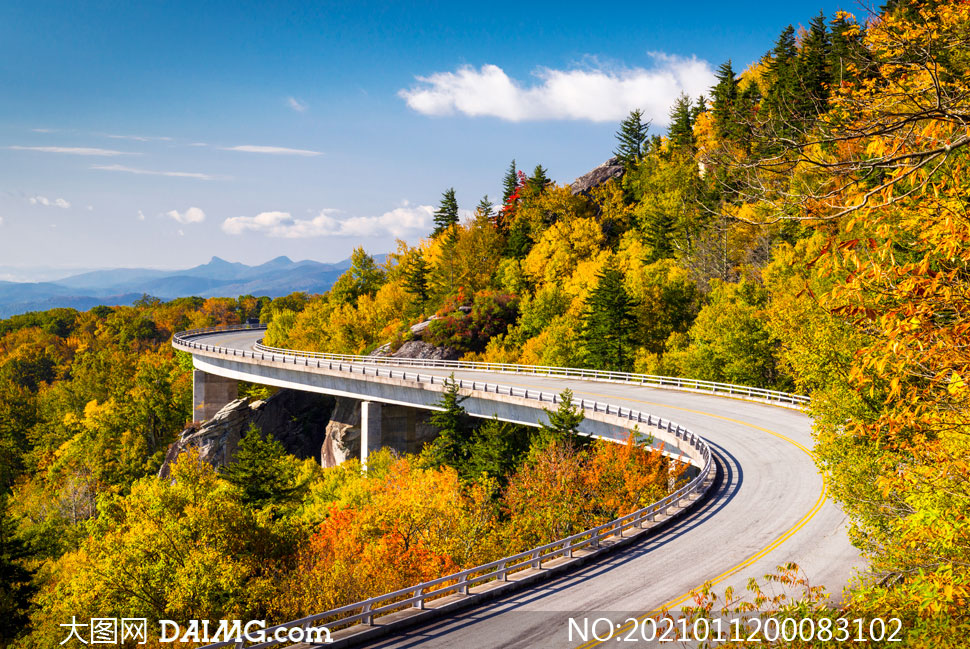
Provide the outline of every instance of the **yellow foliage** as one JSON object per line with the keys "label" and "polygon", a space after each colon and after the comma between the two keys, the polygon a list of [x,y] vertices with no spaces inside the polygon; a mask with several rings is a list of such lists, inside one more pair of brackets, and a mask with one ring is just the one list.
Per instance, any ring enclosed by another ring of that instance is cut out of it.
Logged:
{"label": "yellow foliage", "polygon": [[560,280],[565,294],[571,298],[571,303],[568,312],[571,316],[578,317],[589,294],[596,285],[598,276],[610,260],[611,255],[608,250],[600,250],[592,257],[578,262],[573,272],[565,281]]}
{"label": "yellow foliage", "polygon": [[578,264],[595,256],[600,252],[604,240],[601,227],[598,222],[593,219],[580,218],[566,221],[558,221],[545,230],[522,264],[524,270],[536,283],[556,282],[572,274]]}

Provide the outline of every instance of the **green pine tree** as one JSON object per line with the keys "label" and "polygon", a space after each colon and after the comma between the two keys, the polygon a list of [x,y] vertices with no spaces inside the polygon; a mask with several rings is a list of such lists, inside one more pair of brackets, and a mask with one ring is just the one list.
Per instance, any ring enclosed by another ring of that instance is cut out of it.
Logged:
{"label": "green pine tree", "polygon": [[493,205],[486,194],[479,202],[475,211],[475,217],[476,221],[485,222],[491,222],[493,218]]}
{"label": "green pine tree", "polygon": [[464,465],[470,453],[471,435],[473,430],[468,413],[461,404],[467,397],[460,395],[458,385],[453,374],[445,380],[445,388],[440,399],[436,404],[441,410],[433,412],[430,418],[431,423],[438,429],[439,435],[427,448],[427,453],[434,465],[441,466],[449,466],[458,469]]}
{"label": "green pine tree", "polygon": [[840,88],[844,83],[856,81],[860,74],[866,67],[865,59],[866,51],[862,43],[862,30],[859,25],[849,20],[844,12],[838,12],[830,23],[829,34],[830,42],[828,67],[830,76],[829,81],[830,88]]}
{"label": "green pine tree", "polygon": [[420,251],[416,251],[408,260],[403,270],[404,274],[404,289],[415,296],[421,306],[428,300],[429,280],[429,268]]}
{"label": "green pine tree", "polygon": [[553,411],[544,408],[548,421],[540,424],[540,433],[537,440],[542,447],[552,442],[563,442],[574,445],[579,434],[579,426],[585,418],[584,413],[573,403],[573,394],[571,390],[567,389],[560,393],[557,409]]}
{"label": "green pine tree", "polygon": [[240,441],[231,463],[223,467],[220,472],[222,477],[241,491],[243,501],[252,506],[259,508],[269,505],[283,505],[297,501],[301,492],[305,486],[299,482],[297,474],[297,465],[279,442],[270,435],[264,437],[258,427],[251,425]]}
{"label": "green pine tree", "polygon": [[503,205],[507,204],[511,196],[514,195],[518,186],[518,175],[514,158],[503,178]]}
{"label": "green pine tree", "polygon": [[812,120],[819,114],[828,109],[829,85],[831,74],[829,67],[831,56],[831,44],[824,14],[820,12],[811,22],[797,59],[796,68],[796,76],[799,81],[799,91],[797,95],[796,110],[800,121]]}
{"label": "green pine tree", "polygon": [[449,229],[459,221],[458,212],[458,205],[453,187],[445,191],[442,196],[442,199],[437,209],[434,213],[434,218],[435,228],[431,236],[435,236]]}
{"label": "green pine tree", "polygon": [[597,277],[597,283],[587,298],[584,307],[580,337],[583,343],[588,366],[613,371],[626,371],[630,369],[633,355],[633,338],[636,324],[633,312],[634,303],[624,287],[622,273],[610,262]]}
{"label": "green pine tree", "polygon": [[675,217],[664,210],[650,215],[644,224],[644,240],[650,247],[650,253],[646,260],[649,263],[674,256],[674,248],[673,241],[676,235],[677,224]]}
{"label": "green pine tree", "polygon": [[639,109],[634,109],[626,119],[621,122],[620,128],[615,135],[618,142],[617,149],[613,152],[623,165],[629,168],[638,163],[646,152],[646,147],[650,122],[643,122],[643,112]]}
{"label": "green pine tree", "polygon": [[493,417],[477,428],[472,437],[467,460],[458,472],[464,480],[471,482],[478,480],[484,475],[497,479],[497,486],[501,488],[508,482],[508,477],[518,465],[529,450],[535,435],[532,428],[517,424],[505,422]]}
{"label": "green pine tree", "polygon": [[720,138],[730,140],[739,141],[743,131],[743,126],[740,122],[739,107],[740,90],[739,85],[730,60],[720,66],[716,74],[717,83],[712,90],[713,107],[712,109],[715,131]]}
{"label": "green pine tree", "polygon": [[681,93],[670,112],[671,123],[667,133],[671,148],[692,151],[695,145],[693,126],[695,119],[690,99],[685,93]]}
{"label": "green pine tree", "polygon": [[707,110],[707,98],[702,94],[698,96],[698,97],[694,105],[692,113],[692,121],[696,123],[698,117]]}
{"label": "green pine tree", "polygon": [[528,193],[533,196],[539,195],[551,181],[547,175],[547,171],[541,164],[537,164],[532,175],[526,180],[526,189]]}
{"label": "green pine tree", "polygon": [[3,585],[3,590],[0,594],[0,645],[4,646],[28,626],[31,598],[36,589],[32,582],[33,572],[26,567],[30,554],[25,544],[17,535],[16,526],[12,517],[8,515],[7,495],[0,491],[0,581]]}

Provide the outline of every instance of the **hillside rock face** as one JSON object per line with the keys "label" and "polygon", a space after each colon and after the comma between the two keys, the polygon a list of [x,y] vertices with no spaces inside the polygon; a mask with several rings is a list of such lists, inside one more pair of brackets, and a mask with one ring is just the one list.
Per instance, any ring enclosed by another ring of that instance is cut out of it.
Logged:
{"label": "hillside rock face", "polygon": [[396,358],[436,360],[458,360],[462,353],[450,347],[440,347],[420,340],[431,321],[427,320],[411,327],[411,332],[419,339],[406,342],[392,353],[390,343],[382,345],[373,351],[370,355],[375,356]]}
{"label": "hillside rock face", "polygon": [[178,440],[171,445],[159,473],[160,477],[168,477],[171,466],[179,455],[190,448],[199,448],[201,459],[217,467],[230,463],[240,440],[252,424],[259,427],[263,434],[270,434],[281,443],[287,452],[301,459],[318,457],[335,404],[334,397],[306,392],[283,389],[267,399],[250,403],[245,399],[238,399],[229,403],[200,427],[190,427],[184,430]]}
{"label": "hillside rock face", "polygon": [[603,184],[613,178],[620,178],[624,173],[624,168],[617,157],[614,156],[602,164],[575,180],[570,186],[571,194],[576,195],[582,193],[587,193],[594,188]]}
{"label": "hillside rock face", "polygon": [[361,400],[344,397],[336,397],[336,402],[329,421],[326,426],[325,437],[320,454],[320,463],[324,468],[336,466],[348,459],[355,457],[360,457],[361,433]]}
{"label": "hillside rock face", "polygon": [[393,358],[412,359],[441,360],[456,360],[462,355],[458,351],[450,347],[439,347],[426,342],[416,340],[412,340],[404,343],[399,349],[389,356]]}

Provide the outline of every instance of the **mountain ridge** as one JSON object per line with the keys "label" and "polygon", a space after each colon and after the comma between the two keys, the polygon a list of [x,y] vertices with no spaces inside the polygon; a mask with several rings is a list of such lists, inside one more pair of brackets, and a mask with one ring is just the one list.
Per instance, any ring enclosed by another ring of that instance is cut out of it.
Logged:
{"label": "mountain ridge", "polygon": [[[0,281],[0,317],[7,317],[28,311],[64,307],[86,310],[99,304],[126,305],[147,294],[166,300],[185,296],[216,297],[232,297],[249,294],[277,297],[297,291],[316,293],[325,292],[351,264],[350,259],[327,263],[310,260],[294,261],[284,254],[260,264],[249,265],[212,256],[208,262],[187,269],[167,270],[136,268],[105,269],[83,272],[54,281],[36,282]],[[373,256],[377,263],[383,263],[388,255],[381,254]]]}

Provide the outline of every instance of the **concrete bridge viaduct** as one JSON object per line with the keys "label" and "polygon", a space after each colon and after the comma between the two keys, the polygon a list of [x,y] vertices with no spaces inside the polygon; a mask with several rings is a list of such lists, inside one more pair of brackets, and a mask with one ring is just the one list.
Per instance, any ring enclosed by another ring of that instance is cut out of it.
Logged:
{"label": "concrete bridge viaduct", "polygon": [[364,633],[394,633],[383,641],[369,640],[367,646],[447,648],[458,646],[500,647],[571,646],[563,634],[577,613],[616,616],[684,603],[690,590],[708,582],[742,591],[750,577],[760,577],[789,561],[797,562],[810,582],[838,595],[855,569],[864,565],[845,534],[845,514],[827,499],[827,488],[811,456],[811,422],[791,395],[690,381],[540,368],[318,355],[258,347],[261,331],[243,330],[178,335],[173,345],[192,354],[196,371],[196,418],[204,418],[233,396],[234,382],[239,380],[362,399],[363,455],[381,445],[381,412],[398,407],[433,409],[449,374],[460,382],[466,408],[472,415],[535,425],[554,404],[555,397],[568,387],[585,413],[582,432],[616,439],[635,426],[696,466],[704,466],[700,447],[711,449],[717,477],[705,500],[671,526],[612,556],[553,579],[546,586],[481,603],[469,614],[442,614],[436,622],[409,630],[371,622]]}

